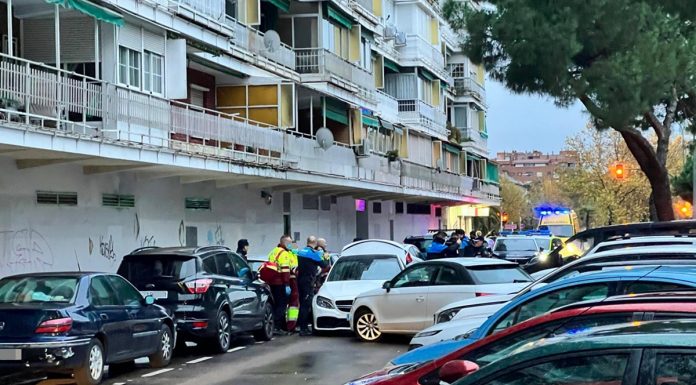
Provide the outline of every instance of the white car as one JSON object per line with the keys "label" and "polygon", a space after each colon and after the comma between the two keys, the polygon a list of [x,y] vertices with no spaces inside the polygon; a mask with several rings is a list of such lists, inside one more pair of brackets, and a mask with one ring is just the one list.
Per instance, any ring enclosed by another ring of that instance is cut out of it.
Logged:
{"label": "white car", "polygon": [[[627,247],[587,255],[555,270],[521,290],[517,295],[525,294],[529,291],[560,279],[570,278],[585,272],[602,271],[611,269],[624,268],[628,265],[696,264],[696,247],[692,246],[668,245],[664,246],[648,246],[631,248]],[[507,298],[499,297],[481,297],[466,301],[454,302],[437,310],[435,316],[436,324],[416,334],[410,343],[410,347],[419,347],[454,338],[476,328],[514,296]],[[496,307],[490,305],[499,300],[505,301]]]}
{"label": "white car", "polygon": [[384,334],[413,334],[434,323],[433,315],[436,310],[449,303],[462,299],[493,294],[502,294],[515,293],[530,283],[533,279],[515,263],[487,258],[445,258],[414,264],[389,281],[385,282],[382,288],[363,293],[355,299],[351,312],[351,325],[358,338],[364,341],[376,341]]}
{"label": "white car", "polygon": [[327,331],[350,330],[348,319],[350,309],[355,298],[361,293],[380,287],[387,280],[391,279],[409,264],[422,261],[412,254],[412,248],[395,242],[383,240],[364,240],[347,245],[341,252],[340,256],[333,265],[329,275],[312,302],[314,331]]}

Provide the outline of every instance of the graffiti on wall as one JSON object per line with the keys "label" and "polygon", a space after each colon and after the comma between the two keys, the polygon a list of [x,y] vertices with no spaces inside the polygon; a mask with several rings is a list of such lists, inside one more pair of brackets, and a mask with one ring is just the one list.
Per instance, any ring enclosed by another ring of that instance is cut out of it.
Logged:
{"label": "graffiti on wall", "polygon": [[102,257],[106,259],[112,263],[116,260],[116,254],[114,250],[114,243],[112,235],[108,235],[108,239],[105,235],[100,235],[99,242],[99,252]]}
{"label": "graffiti on wall", "polygon": [[54,257],[49,244],[44,236],[34,228],[29,227],[16,230],[12,230],[0,231],[0,268],[13,272],[36,271],[43,271],[52,268],[54,264]]}
{"label": "graffiti on wall", "polygon": [[183,220],[182,219],[179,225],[178,235],[179,237],[180,246],[182,246],[186,245],[186,228]]}
{"label": "graffiti on wall", "polygon": [[154,235],[145,235],[140,242],[141,247],[151,247],[156,246],[156,241]]}
{"label": "graffiti on wall", "polygon": [[214,245],[221,246],[225,245],[225,240],[224,240],[222,227],[219,223],[214,230],[212,229],[208,230],[207,236],[208,244],[210,245]]}

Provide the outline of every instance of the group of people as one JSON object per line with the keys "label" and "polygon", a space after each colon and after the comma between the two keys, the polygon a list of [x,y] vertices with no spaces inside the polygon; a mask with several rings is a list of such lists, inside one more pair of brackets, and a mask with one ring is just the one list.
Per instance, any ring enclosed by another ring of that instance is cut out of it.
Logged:
{"label": "group of people", "polygon": [[263,264],[260,269],[261,279],[269,284],[273,298],[273,310],[275,333],[281,335],[292,333],[299,328],[299,335],[304,336],[312,335],[309,326],[311,322],[310,317],[316,279],[321,272],[328,270],[330,263],[330,256],[327,250],[326,239],[308,236],[305,248],[300,249],[296,248],[291,237],[283,234],[279,243],[268,255],[268,261]]}
{"label": "group of people", "polygon": [[447,234],[443,230],[434,234],[432,243],[428,246],[426,251],[428,260],[432,259],[462,257],[483,257],[487,256],[488,252],[492,247],[494,240],[494,236],[484,237],[481,231],[472,231],[468,236],[464,230],[459,229],[454,231],[448,240]]}

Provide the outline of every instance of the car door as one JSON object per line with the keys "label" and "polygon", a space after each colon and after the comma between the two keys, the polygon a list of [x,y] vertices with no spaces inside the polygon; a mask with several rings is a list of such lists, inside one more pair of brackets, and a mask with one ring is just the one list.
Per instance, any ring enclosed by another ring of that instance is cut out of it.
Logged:
{"label": "car door", "polygon": [[660,385],[671,385],[696,384],[696,350],[692,349],[681,349],[677,351],[673,350],[648,349],[644,351],[643,359],[644,365],[641,365],[641,384]]}
{"label": "car door", "polygon": [[89,293],[88,293],[90,305],[94,308],[95,319],[93,320],[100,325],[99,329],[106,337],[106,358],[107,362],[111,362],[120,360],[127,356],[132,338],[130,333],[129,320],[125,307],[120,304],[119,298],[106,276],[93,276],[90,281]]}
{"label": "car door", "polygon": [[253,295],[254,300],[249,307],[249,321],[250,319],[252,329],[257,329],[262,323],[264,319],[264,306],[268,296],[265,284],[254,279],[253,269],[242,257],[232,252],[229,256],[237,274],[244,282],[246,288],[250,295]]}
{"label": "car door", "polygon": [[434,322],[433,316],[435,312],[444,306],[457,301],[475,297],[475,288],[471,279],[467,274],[458,269],[454,266],[447,264],[441,264],[434,280],[429,288],[426,298],[427,310],[424,327],[431,326]]}
{"label": "car door", "polygon": [[153,306],[145,305],[141,294],[129,283],[119,276],[107,276],[110,282],[117,293],[122,304],[126,310],[129,320],[130,335],[132,339],[130,343],[132,357],[134,358],[151,354],[158,347],[160,328],[160,323],[158,314]]}
{"label": "car door", "polygon": [[423,330],[428,310],[426,300],[429,288],[439,269],[437,264],[420,264],[409,267],[396,276],[390,283],[390,289],[375,298],[375,308],[383,331],[412,332]]}
{"label": "car door", "polygon": [[236,332],[250,330],[254,325],[254,317],[256,313],[255,309],[258,305],[256,294],[249,288],[250,280],[245,276],[240,277],[240,273],[245,274],[244,271],[237,271],[231,257],[231,253],[218,253],[214,256],[217,266],[218,274],[225,283],[227,296],[232,312],[232,331]]}

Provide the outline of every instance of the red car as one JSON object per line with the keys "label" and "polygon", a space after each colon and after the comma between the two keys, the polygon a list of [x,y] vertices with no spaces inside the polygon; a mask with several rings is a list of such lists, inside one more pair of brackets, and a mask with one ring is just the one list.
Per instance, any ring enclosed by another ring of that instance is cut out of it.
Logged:
{"label": "red car", "polygon": [[[675,293],[650,293],[638,295],[613,297],[600,301],[579,303],[556,309],[544,315],[533,318],[485,338],[454,352],[435,360],[421,363],[388,367],[369,374],[345,385],[440,385],[454,382],[465,375],[465,371],[470,369],[464,367],[462,360],[474,362],[482,367],[503,357],[524,344],[556,335],[578,333],[593,327],[631,322],[684,318],[696,318],[696,292],[679,292]],[[441,368],[452,361],[456,361],[441,372]]]}

